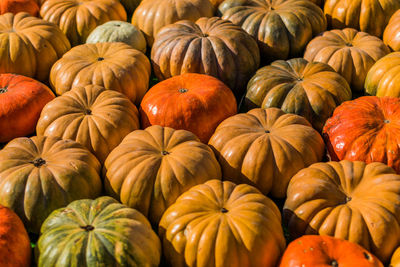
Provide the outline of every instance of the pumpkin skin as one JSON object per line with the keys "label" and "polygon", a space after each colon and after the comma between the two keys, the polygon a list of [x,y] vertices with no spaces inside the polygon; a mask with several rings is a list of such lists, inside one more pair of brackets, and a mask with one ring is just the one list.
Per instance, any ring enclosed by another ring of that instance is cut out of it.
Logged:
{"label": "pumpkin skin", "polygon": [[326,30],[326,20],[321,9],[308,0],[226,0],[218,7],[223,19],[227,19],[240,26],[253,37],[257,39],[262,57],[273,60],[278,59],[284,59],[296,57],[301,55],[307,43],[316,35]]}
{"label": "pumpkin skin", "polygon": [[184,192],[193,186],[211,179],[221,179],[221,170],[213,152],[208,146],[200,142],[196,136],[188,131],[169,128],[155,125],[143,130],[137,130],[126,136],[119,146],[112,151],[105,162],[103,172],[105,179],[105,187],[107,194],[119,200],[123,203],[142,212],[150,221],[153,225],[157,225],[164,211]]}
{"label": "pumpkin skin", "polygon": [[42,112],[36,128],[37,135],[55,136],[64,139],[70,139],[78,142],[82,144],[98,158],[102,164],[108,155],[123,139],[129,133],[140,128],[138,110],[129,100],[125,95],[115,91],[107,90],[103,87],[93,85],[89,85],[84,87],[75,87],[70,91],[52,101],[45,106]]}
{"label": "pumpkin skin", "polygon": [[22,137],[11,140],[0,152],[0,204],[10,208],[19,215],[30,233],[39,233],[41,224],[53,210],[67,205],[76,199],[89,198],[94,198],[100,195],[102,186],[99,174],[101,166],[96,157],[75,141],[69,140],[63,140],[53,137],[35,136],[31,138]]}
{"label": "pumpkin skin", "polygon": [[198,73],[210,75],[219,79],[227,85],[235,94],[240,99],[245,89],[247,82],[257,69],[259,65],[260,61],[259,49],[255,40],[238,26],[233,24],[229,21],[216,17],[210,18],[201,18],[194,23],[188,20],[176,22],[175,24],[166,26],[160,30],[156,36],[152,50],[151,57],[155,74],[160,81],[184,73]]}
{"label": "pumpkin skin", "polygon": [[134,103],[138,106],[148,88],[149,79],[151,71],[150,63],[148,59],[144,54],[128,45],[123,43],[96,43],[82,45],[75,47],[68,52],[59,60],[53,65],[50,75],[50,84],[55,91],[57,95],[61,95],[75,87],[80,86],[84,86],[92,84],[102,86],[110,90],[114,90],[123,93]]}
{"label": "pumpkin skin", "polygon": [[151,125],[159,125],[179,129],[187,130],[195,134],[202,142],[207,143],[213,133],[220,122],[229,117],[237,114],[237,107],[235,97],[226,85],[214,77],[198,74],[186,73],[166,80],[157,84],[150,89],[141,102],[140,111],[142,128],[146,128]]}
{"label": "pumpkin skin", "polygon": [[153,46],[154,38],[160,29],[165,26],[181,20],[186,20],[195,21],[202,17],[212,17],[214,13],[214,9],[209,0],[143,0],[135,11],[132,17],[132,24],[139,28],[144,33],[148,46]]}
{"label": "pumpkin skin", "polygon": [[85,43],[88,36],[98,25],[101,25],[108,21],[115,20],[127,21],[127,15],[125,10],[121,3],[117,0],[48,0],[41,5],[40,14],[43,19],[58,25],[68,38],[72,46],[74,46]]}
{"label": "pumpkin skin", "polygon": [[232,181],[238,184],[244,183],[256,186],[264,194],[270,193],[273,197],[284,198],[286,194],[286,189],[290,179],[298,171],[314,163],[322,160],[324,149],[324,143],[318,132],[314,130],[306,119],[298,115],[288,114],[277,108],[270,108],[266,109],[254,109],[244,114],[238,114],[227,119],[220,124],[208,143],[215,151],[222,168],[223,179]]}
{"label": "pumpkin skin", "polygon": [[0,266],[5,267],[26,267],[30,266],[31,262],[31,251],[30,240],[27,232],[21,220],[10,208],[4,207],[0,205]]}
{"label": "pumpkin skin", "polygon": [[7,142],[15,138],[29,135],[34,133],[36,125],[40,115],[41,111],[45,105],[55,97],[51,90],[46,85],[27,77],[21,75],[9,74],[0,74],[0,143]]}
{"label": "pumpkin skin", "polygon": [[391,258],[390,264],[389,267],[399,267],[400,265],[400,248],[397,248],[393,254]]}
{"label": "pumpkin skin", "polygon": [[312,61],[322,62],[331,66],[346,79],[352,89],[356,91],[362,91],[367,73],[375,62],[390,52],[389,48],[378,38],[363,32],[359,32],[355,29],[348,28],[341,30],[326,31],[322,35],[315,38],[307,45],[304,56],[305,60]]}
{"label": "pumpkin skin", "polygon": [[305,117],[313,126],[316,130],[321,131],[326,121],[331,115],[336,106],[343,102],[351,99],[351,90],[348,84],[344,78],[333,70],[329,65],[317,62],[309,62],[301,58],[297,58],[286,61],[280,60],[273,62],[271,65],[260,68],[248,83],[245,104],[248,110],[257,107],[267,108],[274,107],[280,108],[287,113],[293,113]]}
{"label": "pumpkin skin", "polygon": [[161,254],[161,246],[160,241],[147,219],[139,212],[119,203],[114,198],[104,196],[94,200],[88,199],[77,200],[71,203],[66,207],[56,210],[46,219],[41,229],[41,235],[38,241],[38,250],[39,254],[38,267],[53,266],[80,266],[84,267],[93,266],[107,266],[158,267]]}
{"label": "pumpkin skin", "polygon": [[293,241],[289,244],[282,257],[279,267],[296,267],[301,266],[305,267],[320,266],[337,266],[350,267],[354,266],[363,267],[383,267],[383,264],[372,254],[357,244],[344,240],[327,236],[309,235],[305,235]]}
{"label": "pumpkin skin", "polygon": [[400,34],[399,36],[400,28],[400,10],[397,10],[392,16],[389,21],[388,24],[385,29],[383,35],[383,39],[384,43],[394,51],[400,51]]}
{"label": "pumpkin skin", "polygon": [[37,16],[37,15],[39,11],[39,7],[35,0],[2,0],[0,3],[0,14],[2,15],[6,13],[10,12],[15,14],[19,12],[26,12],[33,16]]}
{"label": "pumpkin skin", "polygon": [[11,13],[0,15],[0,73],[12,73],[19,74],[37,79],[45,82],[48,78],[51,66],[66,52],[70,49],[70,44],[68,40],[58,27],[53,24],[38,18],[32,17],[28,13],[20,12],[15,15]]}
{"label": "pumpkin skin", "polygon": [[120,21],[110,21],[106,23],[97,27],[91,32],[85,43],[113,42],[123,42],[144,53],[146,52],[146,41],[141,31],[131,24],[126,22]]}
{"label": "pumpkin skin", "polygon": [[278,208],[271,200],[262,194],[254,187],[245,184],[237,185],[228,181],[212,180],[196,186],[180,196],[174,204],[167,209],[162,218],[159,228],[159,232],[163,245],[164,255],[171,266],[178,267],[188,266],[193,267],[219,267],[228,266],[232,267],[269,266],[275,266],[285,247],[285,241],[281,225],[281,216]]}

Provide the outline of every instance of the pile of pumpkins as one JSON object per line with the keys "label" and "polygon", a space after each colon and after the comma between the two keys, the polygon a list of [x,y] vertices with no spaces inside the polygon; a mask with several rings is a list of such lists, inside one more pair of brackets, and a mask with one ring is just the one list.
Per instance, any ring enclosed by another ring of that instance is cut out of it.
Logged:
{"label": "pile of pumpkins", "polygon": [[171,266],[175,267],[344,266],[400,266],[400,0],[77,0],[1,0],[0,7],[0,267],[51,266]]}

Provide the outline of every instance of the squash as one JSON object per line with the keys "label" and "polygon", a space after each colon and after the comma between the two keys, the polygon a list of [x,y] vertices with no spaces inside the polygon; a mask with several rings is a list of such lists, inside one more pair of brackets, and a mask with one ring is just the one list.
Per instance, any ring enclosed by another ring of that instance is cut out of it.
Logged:
{"label": "squash", "polygon": [[84,86],[92,84],[102,86],[110,90],[114,90],[125,94],[134,104],[138,105],[146,92],[148,87],[151,70],[150,62],[146,56],[141,52],[124,43],[100,43],[80,45],[72,49],[53,65],[50,75],[50,84],[57,94],[61,95],[77,86]]}
{"label": "squash", "polygon": [[392,16],[389,21],[388,24],[385,29],[383,35],[383,39],[384,43],[394,51],[400,51],[400,25],[399,27],[400,21],[400,10],[397,10]]}
{"label": "squash", "polygon": [[196,135],[202,142],[207,143],[213,133],[220,122],[229,117],[237,113],[237,107],[235,97],[227,86],[217,79],[211,76],[198,74],[187,73],[179,75],[161,82],[152,87],[143,99],[140,109],[142,128],[146,128],[151,125],[159,125],[169,127],[176,129],[182,129],[190,131]]}
{"label": "squash", "polygon": [[203,184],[193,187],[188,191],[180,196],[174,204],[167,209],[161,220],[159,228],[159,234],[161,238],[165,257],[171,266],[178,267],[188,266],[193,267],[246,267],[255,266],[275,267],[285,247],[285,241],[281,224],[281,216],[279,210],[272,200],[263,195],[255,188],[246,184],[237,185],[228,181],[211,180]]}
{"label": "squash", "polygon": [[389,267],[399,267],[400,265],[400,247],[398,247],[393,254],[391,258],[391,259]]}
{"label": "squash", "polygon": [[287,113],[293,113],[305,117],[313,126],[316,130],[321,131],[326,121],[331,115],[336,106],[351,99],[351,90],[348,84],[344,78],[333,70],[329,65],[317,62],[310,62],[301,58],[297,58],[286,61],[278,60],[269,65],[258,70],[248,83],[245,104],[247,110],[257,107],[267,108],[272,107],[276,107],[280,108]]}
{"label": "squash", "polygon": [[288,114],[277,108],[270,108],[266,109],[253,109],[246,113],[238,114],[227,119],[220,124],[208,143],[214,150],[221,165],[224,180],[229,180],[239,184],[244,183],[256,186],[264,194],[270,193],[275,198],[284,198],[286,194],[286,188],[292,176],[302,169],[316,162],[321,161],[324,153],[324,143],[318,132],[314,130],[306,119],[298,115]]}
{"label": "squash", "polygon": [[98,160],[80,144],[71,140],[63,140],[53,137],[35,136],[31,138],[22,137],[11,140],[0,152],[0,204],[10,208],[18,214],[29,231],[33,233],[39,233],[41,225],[50,213],[54,210],[62,207],[77,199],[98,197],[103,189],[99,174],[101,165]]}
{"label": "squash", "polygon": [[247,82],[257,69],[259,65],[260,61],[259,49],[255,40],[238,26],[233,24],[229,21],[216,17],[210,18],[201,18],[195,22],[187,20],[177,22],[171,25],[166,26],[159,31],[155,38],[155,41],[152,48],[151,57],[155,74],[160,81],[184,73],[198,73],[210,75],[219,79],[227,85],[237,96],[240,100],[245,89]]}
{"label": "squash", "polygon": [[33,16],[37,16],[37,15],[39,11],[39,7],[35,0],[2,0],[0,3],[0,14],[2,15],[6,13],[10,12],[15,14],[19,12],[26,12]]}

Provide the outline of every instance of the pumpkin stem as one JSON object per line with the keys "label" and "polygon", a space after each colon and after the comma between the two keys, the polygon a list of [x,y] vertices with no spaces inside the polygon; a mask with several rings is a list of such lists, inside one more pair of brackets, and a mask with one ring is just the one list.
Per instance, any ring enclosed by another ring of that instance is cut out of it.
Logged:
{"label": "pumpkin stem", "polygon": [[103,61],[105,59],[103,57],[99,57],[98,56],[97,61]]}
{"label": "pumpkin stem", "polygon": [[390,123],[390,120],[386,120],[388,119],[384,120],[384,123],[387,123],[385,124]]}
{"label": "pumpkin stem", "polygon": [[223,213],[227,213],[229,211],[225,208],[221,208],[221,212]]}
{"label": "pumpkin stem", "polygon": [[87,231],[91,231],[95,229],[96,228],[91,225],[85,225],[87,226],[83,226],[79,227]]}
{"label": "pumpkin stem", "polygon": [[331,265],[333,267],[338,267],[339,266],[337,261],[336,260],[332,260]]}
{"label": "pumpkin stem", "polygon": [[85,109],[84,113],[87,115],[91,115],[92,113],[93,112],[89,109]]}
{"label": "pumpkin stem", "polygon": [[354,46],[350,43],[346,43],[346,46],[350,47]]}
{"label": "pumpkin stem", "polygon": [[367,260],[370,260],[371,258],[369,254],[365,252],[363,252],[364,256]]}
{"label": "pumpkin stem", "polygon": [[162,155],[167,155],[171,153],[167,151],[162,151]]}
{"label": "pumpkin stem", "polygon": [[35,167],[39,167],[47,163],[46,162],[45,160],[41,158],[39,158],[35,159],[35,160],[31,162]]}
{"label": "pumpkin stem", "polygon": [[265,133],[270,133],[270,131],[269,130],[265,130]]}
{"label": "pumpkin stem", "polygon": [[8,91],[8,86],[4,86],[6,87],[0,88],[0,94],[5,93]]}
{"label": "pumpkin stem", "polygon": [[182,93],[188,92],[188,89],[182,88],[178,90],[181,94]]}

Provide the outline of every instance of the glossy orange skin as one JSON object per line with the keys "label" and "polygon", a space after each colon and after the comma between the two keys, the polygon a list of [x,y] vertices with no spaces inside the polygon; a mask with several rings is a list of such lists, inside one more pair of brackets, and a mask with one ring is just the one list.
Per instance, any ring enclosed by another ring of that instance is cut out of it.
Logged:
{"label": "glossy orange skin", "polygon": [[389,21],[389,22],[384,31],[383,35],[383,39],[384,43],[394,51],[400,51],[400,10],[397,10],[392,16]]}
{"label": "glossy orange skin", "polygon": [[[142,126],[143,129],[153,125],[159,125],[176,129],[182,129],[190,131],[196,135],[203,143],[207,143],[209,139],[214,132],[219,123],[225,119],[237,113],[237,105],[236,100],[231,90],[223,83],[217,79],[207,75],[191,73],[186,73],[181,75],[175,76],[159,83],[150,89],[141,102],[140,110]],[[186,89],[186,92],[180,92],[181,89]]]}
{"label": "glossy orange skin", "polygon": [[33,16],[37,16],[37,15],[39,11],[39,7],[35,0],[2,0],[0,3],[0,15],[10,12],[15,14],[19,12],[26,12],[32,15]]}

